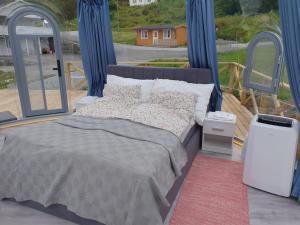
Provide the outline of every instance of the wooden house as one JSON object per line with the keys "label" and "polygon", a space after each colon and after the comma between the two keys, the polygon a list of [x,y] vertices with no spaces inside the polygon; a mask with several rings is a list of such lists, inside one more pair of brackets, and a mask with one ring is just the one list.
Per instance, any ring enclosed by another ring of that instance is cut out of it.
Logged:
{"label": "wooden house", "polygon": [[157,0],[129,0],[129,5],[132,6],[142,6],[150,4],[157,2]]}
{"label": "wooden house", "polygon": [[136,45],[141,46],[149,46],[170,47],[183,46],[187,45],[187,32],[186,25],[180,25],[176,26],[170,25],[157,25],[153,26],[145,26],[136,28]]}

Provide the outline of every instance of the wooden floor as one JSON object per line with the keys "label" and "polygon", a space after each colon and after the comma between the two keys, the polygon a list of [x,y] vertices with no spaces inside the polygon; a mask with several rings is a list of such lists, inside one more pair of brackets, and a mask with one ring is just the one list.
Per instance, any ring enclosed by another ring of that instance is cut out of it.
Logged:
{"label": "wooden floor", "polygon": [[[222,110],[227,112],[234,113],[237,117],[237,126],[235,136],[243,141],[248,132],[250,122],[253,115],[246,108],[240,104],[239,100],[234,96],[228,93],[224,93],[224,98],[223,103]],[[0,111],[10,111],[19,118],[21,118],[21,109],[19,101],[18,92],[15,90],[10,90],[4,89],[6,90],[0,90]],[[86,95],[86,91],[68,91],[68,95],[69,109],[73,109],[76,101],[82,97]],[[48,90],[46,94],[48,98],[48,104],[50,108],[55,108],[59,102],[59,98],[58,91],[52,90]],[[39,102],[35,100],[37,103]]]}
{"label": "wooden floor", "polygon": [[[19,96],[17,91],[13,89],[3,89],[5,90],[0,90],[0,111],[9,111],[13,114],[20,118],[22,117],[22,113],[20,103]],[[59,106],[60,100],[60,98],[59,91],[55,90],[47,90],[46,92],[47,100],[47,104],[50,109],[54,109],[62,106]],[[69,109],[71,110],[74,108],[76,101],[83,97],[84,96],[86,96],[86,91],[68,91],[68,99]],[[36,98],[32,101],[35,102],[36,106],[38,106],[39,102]],[[36,93],[35,98],[40,97],[37,91],[32,91]],[[31,95],[34,96],[34,93]]]}
{"label": "wooden floor", "polygon": [[222,111],[223,111],[235,114],[237,117],[237,125],[235,135],[238,139],[244,140],[248,133],[250,123],[253,116],[253,115],[246,107],[242,106],[240,102],[234,95],[226,93],[224,93],[223,100]]}

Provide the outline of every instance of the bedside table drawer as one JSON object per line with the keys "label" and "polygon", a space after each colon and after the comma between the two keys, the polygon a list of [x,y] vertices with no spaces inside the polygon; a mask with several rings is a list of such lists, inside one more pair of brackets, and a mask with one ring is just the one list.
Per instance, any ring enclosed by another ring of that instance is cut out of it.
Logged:
{"label": "bedside table drawer", "polygon": [[225,136],[233,137],[235,130],[235,123],[229,123],[218,121],[213,121],[206,120],[204,123],[203,132],[209,134]]}

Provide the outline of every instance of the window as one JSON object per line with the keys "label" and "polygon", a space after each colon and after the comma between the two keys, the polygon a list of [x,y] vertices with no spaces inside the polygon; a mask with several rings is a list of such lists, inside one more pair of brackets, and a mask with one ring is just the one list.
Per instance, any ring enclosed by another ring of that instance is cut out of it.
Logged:
{"label": "window", "polygon": [[252,39],[248,46],[246,65],[246,69],[247,68],[244,72],[244,87],[250,88],[272,94],[277,94],[279,86],[279,80],[282,70],[281,70],[283,54],[283,48],[282,44],[281,39],[278,35],[272,32],[261,32]]}
{"label": "window", "polygon": [[[123,44],[116,52],[118,64],[135,65],[137,61],[139,62],[138,66],[150,66],[159,67],[157,66],[172,67],[185,66],[187,63],[187,38],[186,31],[181,28],[177,35],[174,28],[177,26],[185,26],[186,22],[185,0],[165,0],[161,1],[157,0],[130,0],[131,5],[126,1],[122,0],[116,1],[111,0],[110,3],[111,22],[113,34],[114,43]],[[183,47],[175,53],[171,48],[178,47]],[[175,41],[175,35],[182,37],[179,41]],[[149,5],[142,7],[132,7],[139,5]],[[165,35],[166,37],[164,40],[164,30],[167,30]],[[151,48],[145,48],[145,46],[151,46]],[[166,62],[166,64],[160,63],[162,62]],[[176,62],[175,64],[171,62]]]}
{"label": "window", "polygon": [[142,30],[141,33],[141,39],[148,39],[148,31]]}
{"label": "window", "polygon": [[163,32],[163,39],[171,39],[171,29],[165,29]]}

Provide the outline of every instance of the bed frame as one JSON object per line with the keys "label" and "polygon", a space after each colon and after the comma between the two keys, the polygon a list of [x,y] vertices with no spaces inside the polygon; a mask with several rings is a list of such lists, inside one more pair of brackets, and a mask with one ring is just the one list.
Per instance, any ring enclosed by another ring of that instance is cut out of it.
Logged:
{"label": "bed frame", "polygon": [[[145,79],[167,79],[185,81],[191,83],[197,83],[206,84],[213,83],[212,75],[210,69],[191,69],[166,68],[150,67],[136,67],[130,66],[108,65],[107,70],[108,74],[110,74],[126,78]],[[188,156],[188,161],[182,171],[182,175],[177,179],[166,197],[171,206],[167,207],[162,205],[160,207],[160,212],[164,222],[170,210],[175,201],[184,180],[192,164],[193,160],[202,146],[202,127],[196,124],[189,132],[183,143],[186,149]],[[104,225],[104,224],[91,220],[83,218],[68,210],[67,207],[59,204],[55,204],[48,207],[45,207],[38,203],[33,201],[27,201],[23,202],[19,202],[19,204],[59,217],[77,224],[88,225]]]}

